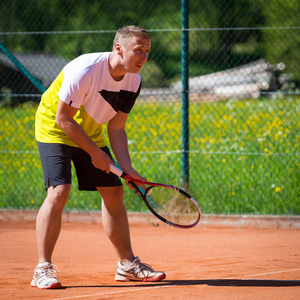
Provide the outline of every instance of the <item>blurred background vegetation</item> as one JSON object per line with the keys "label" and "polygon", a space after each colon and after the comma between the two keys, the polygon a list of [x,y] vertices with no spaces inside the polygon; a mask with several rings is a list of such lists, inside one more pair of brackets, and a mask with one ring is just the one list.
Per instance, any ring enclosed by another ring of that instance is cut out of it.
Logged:
{"label": "blurred background vegetation", "polygon": [[[112,44],[112,37],[117,28],[130,24],[134,24],[148,29],[155,40],[148,64],[145,68],[144,73],[151,69],[156,81],[144,75],[144,87],[157,86],[166,86],[180,77],[181,67],[180,57],[181,53],[180,37],[181,33],[181,8],[180,1],[132,0],[123,1],[99,0],[80,1],[56,0],[47,1],[43,0],[12,0],[8,2],[0,1],[0,32],[15,32],[15,34],[1,36],[1,41],[11,52],[34,53],[47,53],[56,54],[70,60],[81,54],[89,52],[110,51]],[[280,62],[284,63],[286,67],[286,72],[293,74],[295,80],[300,81],[300,68],[294,68],[300,63],[300,46],[299,23],[300,6],[299,1],[273,0],[189,0],[189,27],[198,29],[190,32],[189,56],[190,62],[190,76],[197,76],[232,67],[264,57],[271,65]],[[162,39],[155,39],[161,30],[166,30]],[[97,31],[93,34],[78,34],[77,31]],[[282,27],[292,28],[287,35]],[[26,31],[25,35],[17,34]],[[101,30],[107,31],[100,34]],[[200,36],[198,31],[202,31]]]}
{"label": "blurred background vegetation", "polygon": [[[300,0],[189,0],[188,20],[189,24],[188,64],[189,82],[189,161],[190,192],[198,201],[204,213],[267,214],[281,214],[296,215],[300,213],[300,121],[300,65],[300,26],[299,22]],[[127,126],[130,150],[134,167],[149,180],[182,186],[182,165],[183,113],[181,81],[182,71],[182,46],[181,1],[111,0],[12,0],[0,2],[0,90],[0,208],[15,208],[38,209],[45,197],[41,164],[34,136],[34,117],[42,90],[46,89],[67,62],[84,53],[110,51],[116,30],[125,25],[134,24],[147,29],[152,37],[152,47],[148,61],[141,71],[143,86],[141,94],[129,117]],[[99,210],[101,206],[98,193],[77,191],[75,175],[67,209]],[[125,204],[130,211],[146,210],[145,205],[126,188]],[[36,87],[16,66],[9,53],[28,69],[32,76],[43,84],[42,89]]]}

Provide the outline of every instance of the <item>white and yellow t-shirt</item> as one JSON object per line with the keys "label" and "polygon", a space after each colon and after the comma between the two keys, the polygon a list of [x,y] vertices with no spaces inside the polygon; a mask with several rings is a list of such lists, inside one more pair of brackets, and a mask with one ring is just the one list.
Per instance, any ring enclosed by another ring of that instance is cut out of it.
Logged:
{"label": "white and yellow t-shirt", "polygon": [[139,74],[127,73],[121,81],[115,81],[110,74],[108,64],[108,59],[110,52],[92,53],[80,56],[67,64],[43,95],[36,114],[35,131],[36,140],[43,143],[55,143],[66,144],[72,146],[77,146],[60,128],[56,123],[55,120],[59,99],[71,106],[79,109],[74,118],[77,122],[94,142],[100,147],[105,146],[102,125],[111,120],[119,110],[125,113],[129,113],[133,106],[139,94],[141,85],[141,78]]}

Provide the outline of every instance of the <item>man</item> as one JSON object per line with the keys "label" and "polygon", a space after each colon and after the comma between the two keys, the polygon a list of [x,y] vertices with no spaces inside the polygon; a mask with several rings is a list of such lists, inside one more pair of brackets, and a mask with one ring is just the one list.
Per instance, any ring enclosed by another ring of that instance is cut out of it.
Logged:
{"label": "man", "polygon": [[67,64],[45,93],[44,93],[36,114],[36,137],[43,166],[45,185],[47,196],[38,213],[36,224],[36,233],[39,261],[34,273],[31,285],[40,288],[60,288],[61,284],[56,277],[51,260],[53,251],[60,232],[62,212],[67,201],[71,186],[71,159],[76,169],[79,190],[97,190],[102,197],[102,216],[104,229],[115,249],[119,260],[115,277],[115,281],[159,281],[165,278],[165,273],[155,271],[148,265],[142,263],[139,258],[134,255],[131,246],[130,235],[126,209],[123,202],[124,192],[122,184],[119,178],[110,172],[110,164],[114,164],[109,151],[105,144],[102,129],[102,124],[108,123],[107,128],[110,144],[114,154],[121,168],[132,177],[145,181],[132,167],[125,129],[127,118],[139,94],[141,85],[141,78],[139,72],[147,60],[151,45],[151,39],[146,30],[136,26],[125,26],[117,31],[114,39],[112,52],[93,53],[82,55]]}

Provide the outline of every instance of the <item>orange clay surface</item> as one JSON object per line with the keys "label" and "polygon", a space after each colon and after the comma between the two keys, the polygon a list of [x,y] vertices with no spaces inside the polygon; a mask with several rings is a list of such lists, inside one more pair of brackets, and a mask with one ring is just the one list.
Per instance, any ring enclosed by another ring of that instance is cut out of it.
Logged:
{"label": "orange clay surface", "polygon": [[195,228],[187,230],[173,228],[162,223],[156,224],[144,223],[130,225],[132,243],[135,254],[156,270],[163,270],[167,276],[163,282],[150,283],[128,282],[129,283],[115,282],[114,275],[117,263],[117,258],[113,248],[105,234],[101,224],[73,223],[63,223],[62,230],[54,252],[53,261],[61,271],[56,274],[64,287],[54,290],[43,290],[31,287],[30,283],[37,260],[34,222],[0,222],[0,299],[144,299],[223,299],[281,299],[300,299],[300,229],[271,229],[215,227],[201,224]]}

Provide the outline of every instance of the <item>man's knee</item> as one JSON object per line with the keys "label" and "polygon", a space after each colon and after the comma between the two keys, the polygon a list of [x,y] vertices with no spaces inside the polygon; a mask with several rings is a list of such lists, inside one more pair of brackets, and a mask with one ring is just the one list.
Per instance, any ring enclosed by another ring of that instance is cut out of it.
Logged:
{"label": "man's knee", "polygon": [[123,201],[124,197],[124,190],[123,186],[116,186],[112,187],[105,187],[97,188],[103,199],[107,201],[115,201],[120,202],[118,201]]}
{"label": "man's knee", "polygon": [[62,185],[52,186],[47,189],[47,197],[46,199],[55,205],[62,205],[64,206],[69,196],[71,185],[67,184],[68,185]]}

